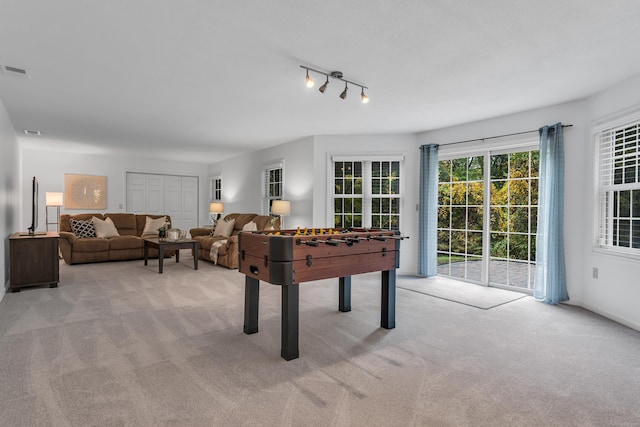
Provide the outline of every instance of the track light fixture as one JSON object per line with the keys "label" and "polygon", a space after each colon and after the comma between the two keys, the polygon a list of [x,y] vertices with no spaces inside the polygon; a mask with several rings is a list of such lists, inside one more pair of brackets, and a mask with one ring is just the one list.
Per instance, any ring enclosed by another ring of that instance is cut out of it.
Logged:
{"label": "track light fixture", "polygon": [[324,84],[318,89],[321,93],[325,92],[329,83],[329,77],[345,82],[345,88],[339,96],[342,99],[347,98],[348,84],[351,84],[356,86],[361,87],[361,99],[362,103],[369,103],[369,97],[364,93],[364,89],[368,89],[368,87],[364,85],[357,83],[347,79],[343,78],[343,73],[339,71],[326,72],[311,68],[306,66],[300,65],[300,68],[306,69],[306,86],[310,88],[313,87],[314,83],[313,79],[309,75],[309,71],[312,71],[316,73],[321,74],[326,76],[326,80]]}
{"label": "track light fixture", "polygon": [[322,93],[324,93],[329,83],[329,78],[327,75],[326,80],[326,81],[319,89],[319,91]]}

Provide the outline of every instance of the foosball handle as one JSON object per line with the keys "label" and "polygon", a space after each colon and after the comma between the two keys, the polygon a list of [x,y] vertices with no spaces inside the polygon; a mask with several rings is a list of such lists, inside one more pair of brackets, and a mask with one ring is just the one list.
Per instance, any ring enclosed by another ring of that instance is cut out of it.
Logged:
{"label": "foosball handle", "polygon": [[317,247],[319,246],[319,242],[315,240],[308,241],[304,241],[301,239],[297,239],[296,241],[296,245],[298,245],[298,246],[302,244],[309,246]]}

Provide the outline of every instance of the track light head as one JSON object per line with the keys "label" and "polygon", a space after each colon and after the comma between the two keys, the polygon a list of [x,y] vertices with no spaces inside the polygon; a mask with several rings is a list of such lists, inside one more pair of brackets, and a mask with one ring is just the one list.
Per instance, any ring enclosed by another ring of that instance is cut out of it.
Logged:
{"label": "track light head", "polygon": [[323,93],[324,93],[329,83],[329,80],[327,75],[326,81],[319,89],[320,92]]}
{"label": "track light head", "polygon": [[369,102],[369,98],[368,97],[364,92],[364,88],[363,86],[361,93],[361,97],[362,103],[367,103]]}
{"label": "track light head", "polygon": [[308,88],[312,88],[314,85],[314,81],[309,75],[309,70],[307,70],[306,75],[306,85]]}
{"label": "track light head", "polygon": [[345,81],[345,88],[343,92],[339,95],[340,98],[344,100],[347,96],[348,85]]}

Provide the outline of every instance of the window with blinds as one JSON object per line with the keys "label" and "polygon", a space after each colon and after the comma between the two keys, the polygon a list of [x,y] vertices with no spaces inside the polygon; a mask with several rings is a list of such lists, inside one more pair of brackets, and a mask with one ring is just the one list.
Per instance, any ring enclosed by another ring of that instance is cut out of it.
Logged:
{"label": "window with blinds", "polygon": [[222,201],[222,175],[218,175],[210,178],[210,201]]}
{"label": "window with blinds", "polygon": [[281,200],[283,197],[283,187],[284,183],[283,174],[283,168],[281,164],[267,167],[263,170],[263,200],[262,215],[272,215],[271,207],[272,207],[273,200]]}
{"label": "window with blinds", "polygon": [[597,135],[599,162],[599,181],[598,185],[600,214],[599,218],[598,247],[640,255],[640,120],[636,122],[613,128],[604,130]]}

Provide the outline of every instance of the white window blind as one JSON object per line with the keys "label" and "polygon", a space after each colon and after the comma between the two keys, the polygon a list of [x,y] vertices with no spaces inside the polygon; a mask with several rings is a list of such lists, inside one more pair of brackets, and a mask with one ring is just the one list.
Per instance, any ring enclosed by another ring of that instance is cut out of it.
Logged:
{"label": "white window blind", "polygon": [[601,131],[597,136],[599,165],[598,178],[599,202],[599,220],[597,244],[601,248],[640,255],[640,121]]}
{"label": "white window blind", "polygon": [[210,201],[222,201],[222,175],[213,176],[210,180]]}

